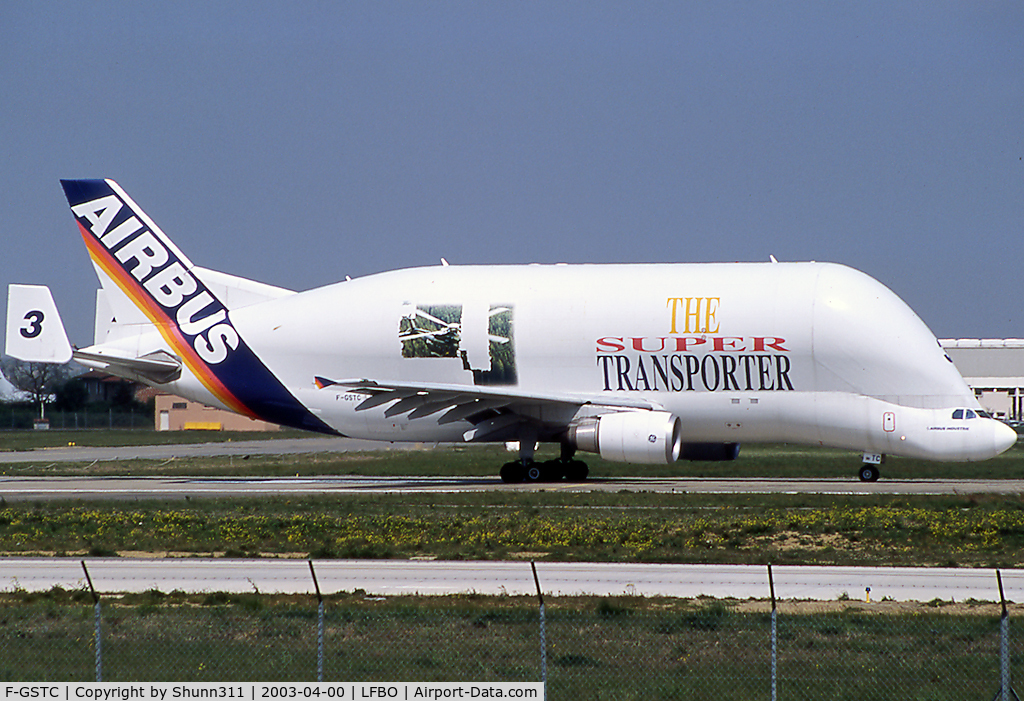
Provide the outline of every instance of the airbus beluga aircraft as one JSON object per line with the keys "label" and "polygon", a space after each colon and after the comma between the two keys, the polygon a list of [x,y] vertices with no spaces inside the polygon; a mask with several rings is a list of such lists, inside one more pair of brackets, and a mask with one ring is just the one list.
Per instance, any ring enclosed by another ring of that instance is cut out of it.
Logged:
{"label": "airbus beluga aircraft", "polygon": [[[976,461],[994,457],[1015,443],[1015,431],[987,416],[931,332],[906,304],[879,282],[849,267],[824,263],[472,266],[436,266],[385,272],[298,293],[195,266],[113,180],[69,180],[61,182],[100,281],[94,345],[72,350],[47,287],[10,285],[6,353],[23,360],[62,363],[71,360],[191,399],[285,426],[336,435],[388,441],[520,442],[520,457],[499,471],[504,481],[586,479],[588,469],[575,452],[597,453],[609,461],[665,465],[679,459],[734,459],[741,443],[786,442],[862,451],[861,480],[876,480],[884,454],[944,461]],[[546,463],[532,460],[538,442],[560,443],[561,458]]]}

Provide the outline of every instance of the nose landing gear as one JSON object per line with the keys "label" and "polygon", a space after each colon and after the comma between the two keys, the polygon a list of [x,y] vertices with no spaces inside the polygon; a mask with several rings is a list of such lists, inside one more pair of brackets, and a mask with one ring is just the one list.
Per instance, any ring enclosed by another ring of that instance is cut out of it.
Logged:
{"label": "nose landing gear", "polygon": [[859,479],[863,482],[874,482],[878,480],[880,475],[879,466],[885,462],[885,456],[882,454],[864,453],[862,458],[863,462],[859,470]]}
{"label": "nose landing gear", "polygon": [[866,464],[861,466],[859,473],[860,480],[864,482],[873,482],[877,481],[880,475],[878,468],[875,466]]}

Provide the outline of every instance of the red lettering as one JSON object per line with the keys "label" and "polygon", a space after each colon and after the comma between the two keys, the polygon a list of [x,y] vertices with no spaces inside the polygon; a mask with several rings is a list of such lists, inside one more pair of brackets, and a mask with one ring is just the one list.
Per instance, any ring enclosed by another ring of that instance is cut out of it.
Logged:
{"label": "red lettering", "polygon": [[691,344],[695,346],[707,343],[706,339],[697,337],[675,337],[676,345],[676,352],[685,352],[689,350]]}
{"label": "red lettering", "polygon": [[[596,353],[616,353],[624,351],[628,346],[636,352],[645,353],[671,352],[669,347],[674,339],[675,352],[691,352],[708,343],[708,337],[686,336],[664,337],[602,337],[596,341]],[[791,351],[783,345],[787,342],[783,337],[711,337],[712,348],[707,350],[715,352],[741,352],[746,351],[765,352],[770,350],[789,353]],[[747,348],[748,343],[752,343],[752,348]]]}
{"label": "red lettering", "polygon": [[789,349],[783,348],[781,344],[785,343],[785,339],[773,337],[754,337],[754,351],[764,351],[768,348],[783,352],[789,352]]}
{"label": "red lettering", "polygon": [[660,336],[657,340],[661,342],[659,347],[647,349],[643,347],[645,339],[641,337],[639,338],[635,337],[631,339],[633,349],[639,352],[646,352],[655,353],[663,351],[664,349],[666,338]]}
{"label": "red lettering", "polygon": [[[605,337],[597,340],[598,347],[596,352],[606,352],[610,353],[619,352],[625,350],[625,345],[622,344],[623,338],[621,337]],[[607,348],[601,348],[601,346],[607,346]]]}
{"label": "red lettering", "polygon": [[737,347],[737,344],[743,342],[743,338],[727,337],[715,337],[713,340],[714,351],[722,352],[725,351],[741,351],[745,350],[745,347]]}

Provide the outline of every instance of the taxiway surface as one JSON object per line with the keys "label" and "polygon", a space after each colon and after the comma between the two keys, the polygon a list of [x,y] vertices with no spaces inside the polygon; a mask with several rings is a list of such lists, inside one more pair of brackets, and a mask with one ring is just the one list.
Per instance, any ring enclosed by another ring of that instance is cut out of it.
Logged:
{"label": "taxiway surface", "polygon": [[[766,599],[770,597],[767,570],[765,566],[537,562],[538,577],[545,595],[646,596],[692,597],[703,596]],[[85,561],[94,586],[99,593],[141,592],[155,588],[160,591],[313,594],[314,588],[308,561],[289,559],[137,559],[95,558]],[[314,563],[322,593],[363,590],[369,595],[440,595],[472,593],[494,595],[532,595],[537,593],[529,561],[523,561],[321,560]],[[778,566],[773,568],[776,597],[781,599],[834,600],[842,598],[865,600],[867,587],[874,602],[885,598],[897,601],[968,600],[999,601],[995,570],[986,569]],[[58,586],[71,590],[87,587],[81,561],[65,558],[0,558],[0,589],[42,591]],[[1002,571],[1005,596],[1010,601],[1024,601],[1024,571]]]}
{"label": "taxiway surface", "polygon": [[278,439],[181,444],[105,447],[66,446],[23,451],[0,452],[0,464],[80,462],[93,462],[142,459],[159,460],[204,457],[262,455],[274,455],[419,449],[423,448],[425,444],[411,443],[392,443],[344,438],[316,438]]}
{"label": "taxiway surface", "polygon": [[853,495],[892,494],[911,495],[1024,494],[1024,480],[886,480],[865,484],[854,479],[777,479],[648,478],[640,477],[592,479],[582,483],[563,483],[504,484],[496,477],[374,477],[352,476],[274,477],[20,477],[0,476],[0,496],[8,502],[74,500],[114,500],[325,496],[329,495],[443,493],[502,491],[618,492],[623,491],[688,494],[798,494]]}
{"label": "taxiway surface", "polygon": [[[364,494],[447,493],[461,492],[542,490],[730,494],[806,494],[845,495],[898,494],[905,495],[1024,494],[1024,480],[884,480],[866,484],[851,477],[828,479],[746,478],[665,478],[645,477],[595,478],[582,483],[544,483],[505,485],[496,477],[373,477],[351,476],[279,477],[26,477],[5,475],[0,478],[0,497],[10,502],[32,500],[58,500],[214,498]],[[409,443],[387,443],[341,438],[318,437],[172,445],[111,447],[65,447],[16,452],[0,452],[0,464],[34,463],[38,464],[85,463],[125,460],[163,460],[225,456],[273,455],[428,449],[433,445]]]}

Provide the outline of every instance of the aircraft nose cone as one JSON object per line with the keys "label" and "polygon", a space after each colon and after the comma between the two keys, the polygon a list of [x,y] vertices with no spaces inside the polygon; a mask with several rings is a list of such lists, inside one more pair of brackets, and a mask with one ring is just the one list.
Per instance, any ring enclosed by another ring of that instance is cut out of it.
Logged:
{"label": "aircraft nose cone", "polygon": [[996,422],[994,433],[994,445],[996,450],[996,454],[1000,454],[1004,452],[1014,445],[1018,437],[1016,431],[1005,424],[1001,422]]}

